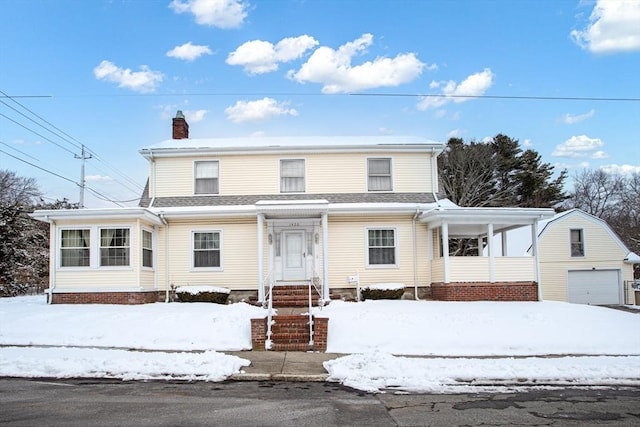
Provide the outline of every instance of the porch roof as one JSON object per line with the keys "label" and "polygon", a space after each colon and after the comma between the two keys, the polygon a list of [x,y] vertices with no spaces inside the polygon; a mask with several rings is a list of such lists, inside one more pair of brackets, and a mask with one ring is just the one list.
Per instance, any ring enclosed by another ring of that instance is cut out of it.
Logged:
{"label": "porch roof", "polygon": [[327,212],[329,203],[327,200],[308,200],[282,201],[262,200],[255,204],[257,213],[265,215],[268,218],[293,218],[318,217],[322,214]]}
{"label": "porch roof", "polygon": [[449,237],[475,237],[487,235],[487,226],[492,223],[494,233],[532,224],[537,220],[539,221],[553,217],[555,211],[550,208],[495,208],[473,207],[440,207],[436,209],[424,212],[419,218],[421,222],[427,224],[429,228],[437,228],[446,223],[449,229]]}

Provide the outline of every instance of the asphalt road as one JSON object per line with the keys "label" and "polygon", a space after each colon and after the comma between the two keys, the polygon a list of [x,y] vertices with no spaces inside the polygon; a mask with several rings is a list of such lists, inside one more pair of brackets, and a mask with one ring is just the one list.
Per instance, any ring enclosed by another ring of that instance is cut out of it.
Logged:
{"label": "asphalt road", "polygon": [[203,425],[232,426],[466,426],[548,425],[553,426],[636,426],[640,425],[640,388],[570,389],[533,390],[516,393],[435,395],[431,394],[367,394],[329,383],[269,382],[232,382],[216,383],[194,382],[126,382],[110,380],[35,380],[3,378],[0,382],[0,425],[20,426],[198,426]]}

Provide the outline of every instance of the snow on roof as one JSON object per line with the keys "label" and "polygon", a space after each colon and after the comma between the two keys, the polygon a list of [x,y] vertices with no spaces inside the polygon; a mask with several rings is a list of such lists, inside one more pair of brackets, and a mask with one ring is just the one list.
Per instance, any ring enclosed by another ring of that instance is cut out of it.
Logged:
{"label": "snow on roof", "polygon": [[359,147],[363,148],[374,146],[388,146],[405,147],[412,146],[416,148],[433,147],[440,149],[444,147],[442,143],[424,138],[412,136],[289,136],[285,137],[240,137],[218,138],[188,139],[171,139],[142,148],[141,152],[164,150],[210,149],[223,150],[236,149],[240,150],[261,149],[314,148],[341,148],[350,147],[355,148]]}

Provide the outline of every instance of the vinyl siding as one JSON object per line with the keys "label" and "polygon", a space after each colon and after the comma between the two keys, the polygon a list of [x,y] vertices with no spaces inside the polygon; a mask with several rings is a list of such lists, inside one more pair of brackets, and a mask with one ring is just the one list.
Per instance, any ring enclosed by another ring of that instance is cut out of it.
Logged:
{"label": "vinyl siding", "polygon": [[[176,286],[197,285],[210,285],[228,288],[232,290],[257,289],[257,242],[256,219],[227,219],[210,221],[170,222],[168,240],[169,248],[169,272],[168,283]],[[221,271],[214,271],[192,268],[192,231],[221,231]],[[159,235],[159,245],[158,264],[164,266],[165,258],[165,229]],[[165,285],[166,272],[162,266],[158,272],[158,286],[163,290]]]}
{"label": "vinyl siding", "polygon": [[153,195],[153,183],[150,197],[193,196],[194,161],[219,160],[219,195],[280,194],[279,170],[280,166],[280,159],[304,159],[306,171],[305,178],[305,192],[310,194],[329,193],[360,193],[367,192],[367,157],[392,157],[393,187],[394,192],[431,192],[431,153],[377,153],[370,155],[363,153],[302,153],[298,155],[276,155],[272,154],[208,156],[207,157],[161,158],[156,159],[156,191]]}
{"label": "vinyl siding", "polygon": [[[360,218],[330,218],[328,226],[329,242],[329,276],[331,288],[342,288],[354,286],[347,283],[347,277],[359,273],[361,287],[378,283],[403,283],[408,287],[414,286],[412,224],[411,217],[378,218],[374,217]],[[367,266],[367,232],[368,228],[396,228],[397,267],[387,267],[379,268]],[[427,247],[427,235],[425,226],[417,225],[417,246],[418,250],[417,265],[418,285],[424,286],[429,283],[430,273],[426,255]]]}
{"label": "vinyl siding", "polygon": [[[622,269],[622,280],[632,280],[632,266],[621,262],[627,255],[608,232],[606,226],[581,215],[571,215],[549,224],[542,235],[539,242],[541,279],[543,299],[548,300],[567,301],[568,270],[615,269]],[[585,257],[570,257],[570,233],[571,229],[583,229]]]}

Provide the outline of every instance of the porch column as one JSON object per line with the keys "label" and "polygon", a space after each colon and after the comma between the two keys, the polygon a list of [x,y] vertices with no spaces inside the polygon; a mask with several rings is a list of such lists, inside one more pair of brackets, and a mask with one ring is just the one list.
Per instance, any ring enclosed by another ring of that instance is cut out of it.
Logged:
{"label": "porch column", "polygon": [[444,277],[444,283],[449,283],[450,279],[449,278],[449,270],[450,266],[449,257],[449,244],[448,223],[444,222],[442,224],[442,241],[443,255]]}
{"label": "porch column", "polygon": [[501,242],[502,256],[504,257],[508,256],[508,242],[507,231],[502,231],[501,234]]}
{"label": "porch column", "polygon": [[534,277],[537,283],[538,299],[541,302],[543,298],[542,293],[542,289],[540,281],[540,273],[538,243],[538,221],[539,220],[535,219],[531,226],[532,248],[532,254],[534,257]]}
{"label": "porch column", "polygon": [[489,261],[489,279],[490,283],[495,283],[495,267],[494,263],[495,261],[493,243],[493,237],[494,227],[492,223],[487,224],[487,245]]}
{"label": "porch column", "polygon": [[265,302],[264,282],[264,278],[263,274],[264,268],[264,264],[263,260],[264,256],[263,252],[264,238],[264,214],[258,212],[257,217],[257,245],[258,267],[258,302]]}
{"label": "porch column", "polygon": [[322,243],[323,257],[323,291],[322,300],[329,300],[329,280],[328,257],[328,214],[325,212],[321,214],[322,224],[322,237],[323,245]]}

